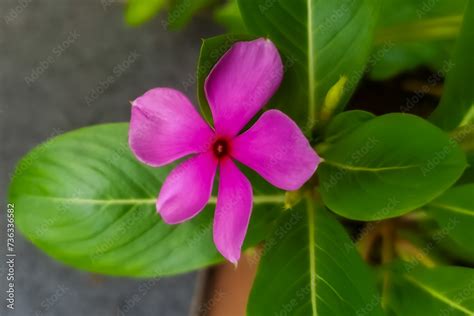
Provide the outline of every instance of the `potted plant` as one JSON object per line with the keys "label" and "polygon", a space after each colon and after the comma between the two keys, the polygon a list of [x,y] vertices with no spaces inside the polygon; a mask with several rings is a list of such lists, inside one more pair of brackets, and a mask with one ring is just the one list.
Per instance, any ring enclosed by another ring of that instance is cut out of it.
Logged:
{"label": "potted plant", "polygon": [[[258,267],[246,307],[247,315],[474,315],[474,251],[469,231],[474,225],[472,154],[474,135],[474,88],[469,76],[474,70],[471,50],[474,44],[474,1],[462,1],[419,4],[411,1],[301,1],[237,0],[216,13],[240,34],[231,33],[203,40],[195,79],[201,113],[175,88],[154,88],[132,101],[131,122],[91,126],[55,137],[32,151],[18,165],[9,190],[9,201],[15,205],[16,224],[22,233],[45,252],[65,263],[94,273],[145,278],[162,277],[204,268],[226,261],[238,266]],[[395,111],[384,104],[395,104],[388,93],[379,97],[380,104],[365,102],[381,91],[360,83],[363,78],[378,80],[390,88],[390,78],[422,64],[432,68],[427,78],[414,71],[393,82],[412,93]],[[177,1],[172,8],[168,23],[181,25],[200,5]],[[428,95],[435,94],[446,76],[440,101],[419,110]],[[210,314],[219,302],[211,288],[211,303],[197,311]],[[70,235],[85,237],[82,242],[66,243]],[[137,10],[132,0],[128,8],[129,20]],[[153,10],[161,9],[161,2],[154,3]],[[137,21],[153,15],[149,11]],[[182,10],[173,16],[173,8]]]}

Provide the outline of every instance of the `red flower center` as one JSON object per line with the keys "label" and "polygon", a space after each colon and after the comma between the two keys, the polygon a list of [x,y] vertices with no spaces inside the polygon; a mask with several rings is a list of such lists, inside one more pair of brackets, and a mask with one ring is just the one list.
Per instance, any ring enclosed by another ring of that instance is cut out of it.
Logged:
{"label": "red flower center", "polygon": [[215,141],[213,145],[213,150],[214,154],[217,158],[221,158],[229,153],[229,143],[227,140],[223,139],[219,139]]}

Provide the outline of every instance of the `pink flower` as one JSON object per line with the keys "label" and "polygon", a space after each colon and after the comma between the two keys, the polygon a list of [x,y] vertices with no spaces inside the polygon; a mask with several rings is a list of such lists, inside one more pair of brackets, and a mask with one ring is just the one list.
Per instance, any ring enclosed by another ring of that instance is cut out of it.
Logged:
{"label": "pink flower", "polygon": [[164,221],[169,224],[181,223],[194,217],[206,206],[210,197],[216,172],[219,167],[220,178],[213,230],[215,246],[225,258],[234,263],[238,261],[251,214],[253,197],[251,183],[235,164],[235,160],[253,169],[271,184],[284,190],[297,190],[314,174],[320,160],[299,128],[289,117],[277,110],[266,111],[249,130],[240,133],[244,127],[270,99],[280,85],[283,74],[283,66],[277,50],[271,41],[262,38],[253,41],[236,43],[216,64],[206,80],[205,89],[214,121],[214,128],[210,127],[200,116],[187,98],[180,92],[167,88],[155,88],[133,101],[129,138],[130,147],[139,160],[151,166],[161,166],[188,155],[194,155],[181,163],[169,174],[162,187],[157,200],[156,206]]}

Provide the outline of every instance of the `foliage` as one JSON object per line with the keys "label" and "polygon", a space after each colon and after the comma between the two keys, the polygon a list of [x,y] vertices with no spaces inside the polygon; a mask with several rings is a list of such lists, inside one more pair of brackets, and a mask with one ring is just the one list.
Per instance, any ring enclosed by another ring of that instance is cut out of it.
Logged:
{"label": "foliage", "polygon": [[[212,242],[212,219],[213,207],[207,207],[200,216],[183,225],[173,226],[165,224],[157,214],[155,206],[157,193],[170,170],[170,166],[159,168],[151,168],[137,162],[127,145],[128,124],[121,123],[94,126],[67,133],[51,140],[35,149],[20,162],[10,187],[10,200],[16,204],[16,219],[18,227],[31,241],[55,258],[79,268],[94,272],[138,277],[177,274],[222,261]],[[257,199],[247,242],[250,247],[263,239],[282,207],[268,202],[267,196],[283,197],[281,192],[269,191],[268,185],[256,186],[255,193]]]}
{"label": "foliage", "polygon": [[[332,1],[298,0],[234,0],[221,7],[215,1],[188,1],[130,0],[127,7],[127,20],[134,25],[149,19],[162,8],[171,8],[167,24],[173,28],[182,27],[194,13],[210,5],[219,6],[214,16],[230,28],[246,34],[226,34],[203,41],[196,77],[201,112],[209,119],[210,113],[203,89],[205,79],[216,62],[235,42],[265,36],[274,42],[284,59],[285,71],[283,84],[269,104],[285,112],[296,121],[324,160],[313,178],[298,192],[286,193],[272,188],[258,177],[249,174],[254,190],[254,211],[245,247],[254,247],[264,240],[264,246],[254,256],[261,261],[248,306],[248,315],[473,315],[474,271],[472,232],[474,225],[474,92],[471,76],[474,72],[474,0],[422,2],[411,0],[336,0]],[[155,197],[171,168],[149,168],[137,161],[130,152],[127,143],[127,123],[89,127],[57,137],[37,147],[18,164],[9,189],[10,201],[16,205],[18,227],[25,236],[51,256],[75,267],[99,273],[137,277],[169,275],[202,268],[221,261],[211,241],[212,205],[189,223],[168,227],[155,213]],[[362,110],[343,111],[365,75],[383,80],[423,64],[437,70],[444,60],[452,64],[444,73],[446,84],[439,104],[430,116],[423,117],[404,113],[390,113],[378,116]]]}

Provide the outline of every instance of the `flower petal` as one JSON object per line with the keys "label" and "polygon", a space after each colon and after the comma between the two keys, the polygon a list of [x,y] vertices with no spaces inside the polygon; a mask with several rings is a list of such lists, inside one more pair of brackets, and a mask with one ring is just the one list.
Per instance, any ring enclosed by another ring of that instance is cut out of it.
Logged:
{"label": "flower petal", "polygon": [[300,129],[288,116],[277,110],[269,110],[263,114],[253,126],[248,130],[234,139],[232,145],[232,156],[242,163],[253,169],[269,182],[279,188],[286,190],[295,190],[300,188],[314,173],[321,159],[312,148]]}
{"label": "flower petal", "polygon": [[218,250],[226,259],[235,264],[239,260],[242,246],[247,230],[250,218],[252,207],[252,188],[249,181],[237,167],[231,159],[224,159],[220,164],[220,178],[217,202],[214,220],[214,242]]}
{"label": "flower petal", "polygon": [[197,155],[181,163],[169,174],[164,183],[159,194],[156,205],[158,213],[160,213],[164,221],[169,224],[176,224],[190,219],[199,213],[206,205],[211,195],[213,183],[217,167],[217,160],[213,157],[212,152],[205,152]]}
{"label": "flower petal", "polygon": [[233,45],[224,55],[213,68],[205,82],[205,91],[213,116],[216,133],[227,136],[235,136],[268,101],[280,85],[283,75],[283,66],[278,51],[272,42],[267,39],[261,38],[250,42],[239,42]]}
{"label": "flower petal", "polygon": [[167,88],[155,88],[147,92],[133,102],[129,135],[129,141],[130,147],[140,161],[153,166],[161,166],[192,153],[204,152],[208,149],[215,134],[208,124],[202,119],[186,96],[178,91]]}

